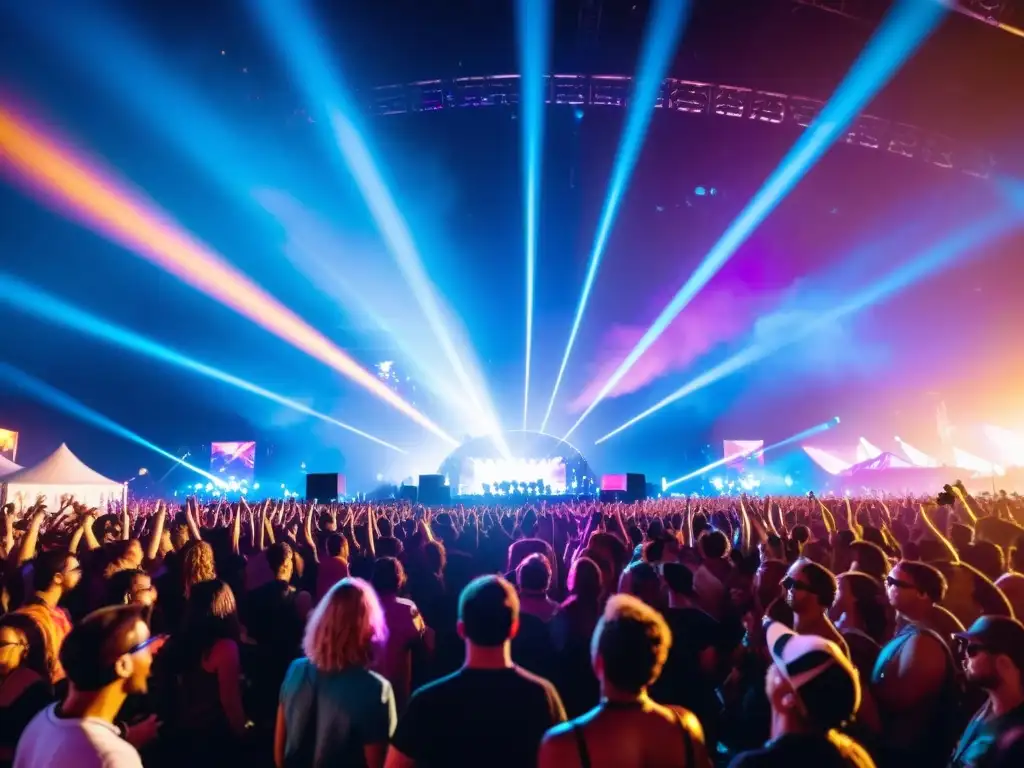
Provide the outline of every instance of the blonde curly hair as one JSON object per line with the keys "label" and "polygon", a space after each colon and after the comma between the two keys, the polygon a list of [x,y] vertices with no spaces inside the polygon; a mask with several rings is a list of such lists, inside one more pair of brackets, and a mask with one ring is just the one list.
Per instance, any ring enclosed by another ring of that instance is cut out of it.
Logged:
{"label": "blonde curly hair", "polygon": [[387,626],[379,600],[371,585],[363,579],[348,577],[335,584],[319,602],[310,615],[303,640],[303,651],[319,671],[336,672],[352,667],[369,667],[376,648],[383,646],[387,636]]}
{"label": "blonde curly hair", "polygon": [[184,550],[182,558],[182,569],[184,592],[187,597],[190,593],[192,588],[199,583],[212,580],[217,578],[213,547],[208,543],[200,540],[193,542]]}

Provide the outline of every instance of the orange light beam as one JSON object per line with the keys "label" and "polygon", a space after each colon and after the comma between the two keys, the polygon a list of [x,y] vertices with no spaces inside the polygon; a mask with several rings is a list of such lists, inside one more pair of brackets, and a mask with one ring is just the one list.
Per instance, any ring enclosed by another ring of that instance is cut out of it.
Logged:
{"label": "orange light beam", "polygon": [[6,165],[37,192],[42,193],[50,206],[72,216],[132,252],[148,260],[342,374],[444,440],[456,446],[457,441],[284,305],[175,223],[154,204],[116,180],[89,167],[85,162],[33,128],[0,104],[0,167]]}

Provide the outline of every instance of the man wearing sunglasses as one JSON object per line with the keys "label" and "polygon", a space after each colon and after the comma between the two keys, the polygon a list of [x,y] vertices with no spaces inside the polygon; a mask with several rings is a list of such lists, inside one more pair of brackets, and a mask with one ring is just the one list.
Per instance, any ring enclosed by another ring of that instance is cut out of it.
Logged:
{"label": "man wearing sunglasses", "polygon": [[160,638],[151,635],[143,618],[145,609],[141,606],[129,605],[101,609],[86,616],[65,639],[60,658],[70,684],[69,694],[62,702],[45,708],[29,724],[18,743],[13,768],[42,768],[46,766],[66,765],[83,768],[142,768],[141,760],[136,748],[123,738],[114,721],[128,695],[145,693],[152,663],[154,646]]}
{"label": "man wearing sunglasses", "polygon": [[942,600],[946,587],[945,579],[937,569],[923,562],[903,560],[892,569],[886,579],[887,598],[897,614],[899,628],[894,636],[881,650],[873,671],[871,691],[878,706],[883,728],[883,742],[888,759],[886,763],[928,767],[945,765],[954,742],[964,723],[959,717],[960,705],[955,663],[947,641],[928,625],[928,619],[934,606]]}
{"label": "man wearing sunglasses", "polygon": [[957,635],[968,680],[986,691],[988,698],[966,728],[949,763],[949,768],[979,768],[987,765],[991,754],[1007,733],[1024,726],[1024,625],[1015,619],[1001,616],[983,616],[975,621],[967,631]]}
{"label": "man wearing sunglasses", "polygon": [[786,601],[794,612],[794,628],[797,633],[805,635],[815,635],[835,643],[849,656],[849,648],[844,638],[828,617],[828,612],[834,602],[837,590],[837,582],[835,577],[829,570],[814,562],[801,557],[791,566],[780,583],[785,592]]}

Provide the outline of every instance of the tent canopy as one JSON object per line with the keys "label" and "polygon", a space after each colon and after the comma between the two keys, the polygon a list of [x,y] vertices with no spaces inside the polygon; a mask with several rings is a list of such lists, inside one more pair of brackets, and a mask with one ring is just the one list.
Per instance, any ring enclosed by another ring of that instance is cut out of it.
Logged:
{"label": "tent canopy", "polygon": [[850,467],[842,474],[847,475],[855,475],[862,472],[872,472],[899,469],[908,469],[913,468],[913,465],[889,452],[883,452],[878,456]]}
{"label": "tent canopy", "polygon": [[0,456],[0,478],[5,478],[17,472],[23,468],[12,461],[1,455]]}
{"label": "tent canopy", "polygon": [[85,465],[65,444],[61,444],[52,454],[34,466],[18,470],[4,478],[4,501],[19,501],[24,505],[33,503],[37,495],[46,496],[50,509],[55,510],[61,496],[69,495],[79,502],[87,505],[100,507],[111,501],[123,501],[125,497],[125,485],[107,478]]}

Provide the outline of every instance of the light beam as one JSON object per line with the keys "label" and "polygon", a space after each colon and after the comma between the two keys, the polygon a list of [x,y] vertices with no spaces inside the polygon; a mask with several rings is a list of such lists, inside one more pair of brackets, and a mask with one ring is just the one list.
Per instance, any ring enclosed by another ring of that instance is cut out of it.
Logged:
{"label": "light beam", "polygon": [[303,414],[319,419],[400,453],[404,450],[373,435],[317,411],[303,404],[192,358],[134,332],[85,311],[9,275],[0,274],[0,303],[5,303],[39,319],[68,328],[147,356],[191,371],[248,392]]}
{"label": "light beam", "polygon": [[[859,437],[858,454],[858,461],[866,461],[874,459],[882,454],[882,450],[868,441],[865,437]],[[863,460],[861,457],[863,455]]]}
{"label": "light beam", "polygon": [[669,405],[751,365],[786,347],[810,337],[820,329],[882,301],[955,262],[959,257],[980,245],[1006,234],[1019,225],[1022,213],[1018,210],[997,213],[958,230],[926,250],[915,258],[891,271],[873,284],[857,293],[838,306],[820,313],[816,319],[788,332],[750,345],[705,372],[600,438],[597,442],[603,442]]}
{"label": "light beam", "polygon": [[494,434],[501,435],[501,429],[477,370],[470,371],[461,355],[409,227],[387,185],[371,150],[358,116],[359,111],[342,79],[330,62],[321,42],[322,35],[301,2],[262,2],[256,4],[256,14],[266,34],[276,46],[312,105],[317,116],[323,116],[325,129],[329,130],[332,151],[337,152],[355,181],[368,208],[429,326],[435,335],[471,407],[484,416]]}
{"label": "light beam", "polygon": [[812,446],[801,446],[805,453],[820,467],[825,471],[832,475],[839,475],[848,470],[854,465],[839,458],[828,452]]}
{"label": "light beam", "polygon": [[687,0],[657,0],[648,20],[634,91],[631,95],[625,125],[616,154],[610,181],[592,249],[583,286],[564,353],[540,430],[545,431],[567,366],[611,231],[641,151],[654,112],[656,99],[684,26],[690,4]]}
{"label": "light beam", "polygon": [[696,295],[717,273],[755,230],[844,132],[848,125],[936,27],[949,7],[940,0],[898,0],[831,98],[762,187],[712,248],[701,264],[667,305],[566,434],[571,435],[661,335]]}
{"label": "light beam", "polygon": [[40,133],[0,105],[0,146],[16,181],[25,183],[56,211],[65,214],[160,267],[335,370],[447,442],[457,445],[455,440],[339,348],[216,253],[181,229],[163,212],[122,183],[87,166],[85,162]]}
{"label": "light beam", "polygon": [[108,417],[83,404],[62,391],[39,379],[6,363],[0,362],[0,377],[28,394],[70,415],[147,449],[206,478],[220,486],[223,482],[212,474],[193,465],[154,444],[131,430],[117,423]]}
{"label": "light beam", "polygon": [[804,430],[763,448],[747,450],[732,454],[676,479],[663,484],[663,488],[666,489],[700,476],[716,468],[727,465],[743,458],[756,458],[762,456],[767,452],[802,440],[832,428],[839,422],[835,418]]}
{"label": "light beam", "polygon": [[525,362],[522,428],[527,430],[528,422],[531,370],[535,272],[542,173],[546,75],[549,57],[551,10],[546,0],[518,0],[516,17],[518,46],[521,75],[521,94],[520,99],[523,190],[524,194],[526,261],[526,297]]}
{"label": "light beam", "polygon": [[918,467],[936,468],[941,466],[941,462],[935,458],[907,443],[897,436],[895,439],[912,464]]}

